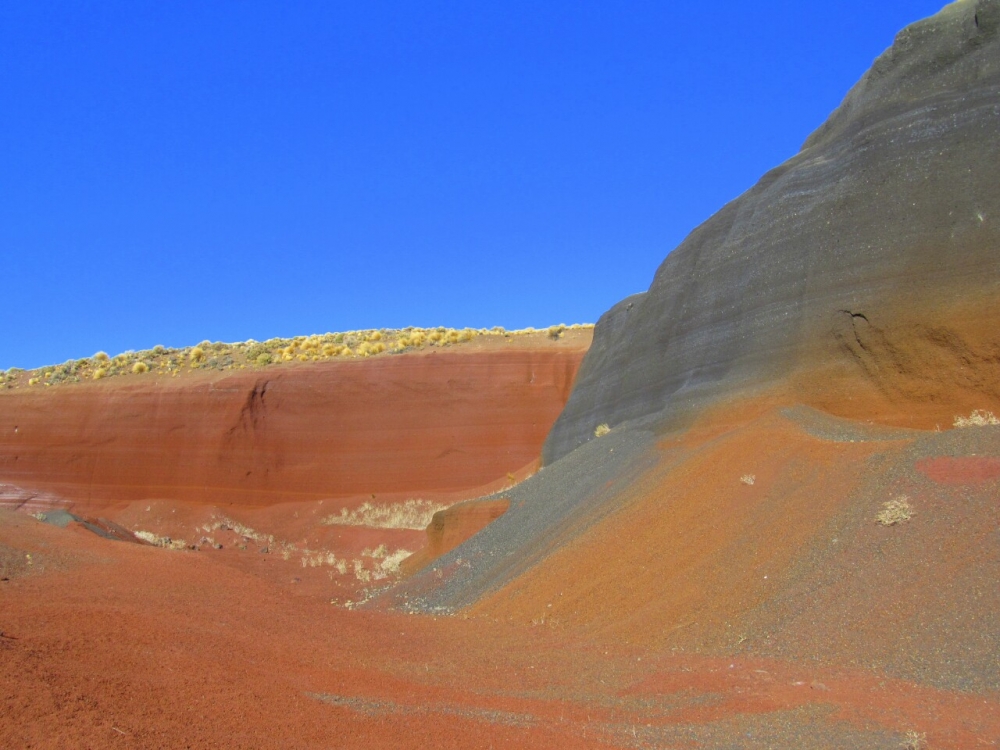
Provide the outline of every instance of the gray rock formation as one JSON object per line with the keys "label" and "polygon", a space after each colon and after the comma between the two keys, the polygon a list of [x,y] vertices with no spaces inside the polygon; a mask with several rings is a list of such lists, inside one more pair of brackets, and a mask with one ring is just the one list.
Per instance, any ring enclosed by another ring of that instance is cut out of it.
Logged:
{"label": "gray rock formation", "polygon": [[700,226],[664,260],[647,293],[628,298],[602,316],[569,402],[547,440],[543,461],[551,463],[593,437],[594,426],[639,420],[676,423],[695,408],[734,394],[786,383],[807,401],[840,378],[857,378],[903,413],[918,402],[946,401],[956,393],[979,405],[1000,403],[1000,328],[994,306],[1000,273],[1000,0],[959,0],[932,17],[905,28],[796,156],[764,176],[755,186]]}

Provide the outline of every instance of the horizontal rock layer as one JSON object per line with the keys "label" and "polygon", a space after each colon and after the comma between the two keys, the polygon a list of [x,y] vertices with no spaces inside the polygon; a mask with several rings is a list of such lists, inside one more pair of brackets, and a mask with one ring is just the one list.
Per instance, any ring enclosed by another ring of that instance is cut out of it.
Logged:
{"label": "horizontal rock layer", "polygon": [[154,498],[255,505],[313,498],[453,492],[494,482],[538,459],[543,440],[568,397],[585,345],[563,346],[561,342],[537,350],[447,351],[229,373],[191,373],[174,379],[151,376],[0,393],[0,484],[50,493],[91,507]]}

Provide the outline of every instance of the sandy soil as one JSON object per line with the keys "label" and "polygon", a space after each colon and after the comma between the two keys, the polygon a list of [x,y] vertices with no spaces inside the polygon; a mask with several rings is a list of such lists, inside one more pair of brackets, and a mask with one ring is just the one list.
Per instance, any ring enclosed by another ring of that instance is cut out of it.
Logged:
{"label": "sandy soil", "polygon": [[298,566],[271,557],[263,564],[246,553],[176,551],[104,540],[78,528],[58,529],[5,511],[0,519],[0,543],[27,562],[0,584],[0,699],[3,705],[0,742],[5,747],[485,747],[729,747],[740,736],[740,747],[897,747],[909,731],[926,733],[933,747],[989,747],[1000,735],[1000,701],[998,697],[940,690],[864,671],[800,661],[741,656],[718,658],[593,638],[574,628],[500,623],[488,617],[430,617],[346,610],[301,587]]}
{"label": "sandy soil", "polygon": [[[995,654],[997,487],[1000,437],[992,427],[936,432],[895,430],[834,418],[809,410],[733,404],[682,433],[663,435],[653,449],[662,458],[615,499],[619,510],[594,524],[497,593],[452,616],[409,615],[386,609],[351,609],[362,584],[324,564],[310,565],[301,546],[286,557],[241,530],[301,532],[311,527],[312,502],[245,511],[230,527],[211,532],[224,545],[174,549],[104,540],[75,524],[60,530],[21,513],[0,513],[0,631],[0,747],[484,747],[766,748],[991,747],[1000,742],[1000,701]],[[131,505],[124,514],[153,514],[162,532],[200,527],[213,512],[200,504]],[[908,521],[886,528],[873,520],[885,499],[907,493],[916,514]],[[419,531],[371,529],[371,544],[391,533],[407,545]]]}

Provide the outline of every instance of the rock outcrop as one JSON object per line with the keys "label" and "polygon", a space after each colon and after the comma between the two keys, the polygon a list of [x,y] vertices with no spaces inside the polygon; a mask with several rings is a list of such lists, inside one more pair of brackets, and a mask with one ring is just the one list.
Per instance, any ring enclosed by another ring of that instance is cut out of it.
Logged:
{"label": "rock outcrop", "polygon": [[44,509],[60,506],[60,498],[95,512],[106,506],[153,498],[257,507],[282,502],[392,494],[452,493],[506,480],[508,475],[537,460],[543,440],[566,401],[588,340],[577,344],[552,343],[532,349],[522,346],[470,352],[459,350],[233,372],[195,372],[175,378],[148,376],[11,391],[0,394],[0,484],[0,504]]}
{"label": "rock outcrop", "polygon": [[596,424],[643,420],[677,425],[699,407],[746,393],[780,390],[789,402],[805,403],[835,414],[915,427],[950,425],[951,415],[1000,404],[1000,180],[1000,1],[963,0],[904,30],[799,152],[695,230],[661,265],[648,292],[624,300],[601,319],[571,398],[547,441],[543,459],[550,464],[592,437]]}

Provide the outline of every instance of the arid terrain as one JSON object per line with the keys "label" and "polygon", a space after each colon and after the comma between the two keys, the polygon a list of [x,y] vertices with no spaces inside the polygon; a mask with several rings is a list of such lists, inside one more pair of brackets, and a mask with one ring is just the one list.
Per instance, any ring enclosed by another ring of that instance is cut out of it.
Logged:
{"label": "arid terrain", "polygon": [[694,231],[665,258],[648,291],[622,300],[595,325],[534,331],[374,331],[102,356],[4,377],[0,403],[0,747],[269,748],[984,748],[1000,746],[1000,312],[1000,182],[1000,0],[962,0],[903,31],[797,154]]}

